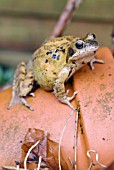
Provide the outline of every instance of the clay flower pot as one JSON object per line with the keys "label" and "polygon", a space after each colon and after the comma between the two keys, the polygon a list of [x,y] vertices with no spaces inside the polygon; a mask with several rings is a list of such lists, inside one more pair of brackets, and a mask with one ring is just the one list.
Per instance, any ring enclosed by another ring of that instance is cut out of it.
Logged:
{"label": "clay flower pot", "polygon": [[[98,58],[104,60],[105,64],[94,64],[96,70],[92,71],[88,65],[83,67],[83,68],[74,74],[73,79],[73,84],[67,83],[66,88],[71,90],[70,94],[74,91],[78,90],[79,92],[76,98],[71,102],[75,107],[79,100],[80,108],[80,119],[78,129],[78,136],[77,159],[77,166],[79,170],[88,169],[90,162],[87,156],[87,150],[96,150],[99,156],[99,160],[102,164],[107,165],[114,159],[114,60],[109,49],[107,48],[100,48],[98,52]],[[21,148],[22,142],[29,128],[33,128],[42,129],[49,132],[53,140],[59,142],[61,133],[65,123],[68,117],[72,110],[66,105],[59,103],[53,93],[47,92],[40,88],[35,91],[36,98],[30,97],[27,98],[28,103],[35,109],[32,111],[28,110],[25,106],[21,105],[14,105],[9,111],[7,108],[11,98],[11,88],[0,93],[0,166],[5,165],[16,166],[14,161],[18,160],[19,162],[21,155]],[[63,156],[68,165],[69,169],[70,170],[72,169],[70,162],[68,158],[69,156],[73,161],[74,157],[74,137],[75,117],[74,113],[69,122],[64,134],[62,142],[62,150]],[[95,155],[96,154],[92,153],[93,162],[95,163],[94,169],[99,167],[95,160]]]}

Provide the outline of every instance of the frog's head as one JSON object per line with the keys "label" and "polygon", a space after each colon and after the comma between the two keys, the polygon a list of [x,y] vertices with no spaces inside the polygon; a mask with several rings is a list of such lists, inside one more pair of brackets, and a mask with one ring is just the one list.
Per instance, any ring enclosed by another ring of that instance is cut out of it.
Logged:
{"label": "frog's head", "polygon": [[76,40],[73,45],[74,47],[73,46],[74,51],[74,55],[72,52],[73,55],[69,57],[69,60],[72,61],[76,61],[80,59],[85,58],[90,56],[94,56],[94,55],[98,49],[99,47],[98,42],[94,39],[96,38],[94,34],[88,33],[90,34],[87,34],[84,38],[80,38],[76,39]]}

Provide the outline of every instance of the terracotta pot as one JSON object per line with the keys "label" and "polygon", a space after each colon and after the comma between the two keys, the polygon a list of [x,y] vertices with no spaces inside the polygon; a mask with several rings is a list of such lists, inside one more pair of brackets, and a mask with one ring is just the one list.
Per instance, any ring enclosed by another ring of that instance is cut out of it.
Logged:
{"label": "terracotta pot", "polygon": [[[114,159],[114,94],[114,60],[109,49],[107,48],[100,48],[98,52],[98,58],[104,60],[106,64],[94,64],[96,70],[92,71],[88,65],[84,67],[76,73],[73,77],[73,84],[72,86],[68,83],[66,87],[71,89],[70,94],[74,91],[78,90],[79,92],[75,100],[72,101],[72,103],[76,108],[76,103],[80,100],[81,117],[79,122],[78,131],[77,165],[79,170],[88,169],[90,163],[89,159],[86,154],[88,150],[96,150],[99,155],[99,160],[102,164],[107,165]],[[7,108],[11,98],[11,88],[0,93],[0,158],[0,166],[5,165],[10,165],[15,166],[15,160],[20,160],[21,154],[21,148],[22,142],[29,128],[35,128],[47,130],[50,134],[52,139],[59,142],[61,133],[65,123],[68,117],[72,110],[67,106],[58,102],[56,98],[53,93],[47,92],[40,88],[35,91],[36,98],[28,97],[27,99],[28,103],[35,109],[32,111],[28,110],[25,106],[21,105],[14,105],[9,111]],[[62,140],[62,152],[65,159],[68,165],[70,170],[72,169],[68,158],[69,156],[73,161],[74,157],[74,148],[73,150],[74,142],[75,113],[74,113],[69,122]],[[93,158],[95,165],[93,169],[99,168],[95,161],[95,154],[91,154]]]}

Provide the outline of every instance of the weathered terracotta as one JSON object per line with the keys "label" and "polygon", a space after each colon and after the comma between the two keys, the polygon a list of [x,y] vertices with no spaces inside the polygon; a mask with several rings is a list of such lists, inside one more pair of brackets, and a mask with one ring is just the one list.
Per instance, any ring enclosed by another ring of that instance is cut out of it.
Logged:
{"label": "weathered terracotta", "polygon": [[[81,117],[83,122],[84,136],[84,137],[81,136],[82,140],[81,141],[83,147],[85,144],[85,157],[86,155],[86,150],[90,150],[92,149],[96,150],[99,154],[99,161],[105,165],[107,165],[113,160],[114,160],[114,111],[114,59],[109,49],[107,48],[100,48],[98,52],[98,58],[104,60],[105,64],[101,65],[96,63],[95,65],[94,63],[95,69],[96,70],[92,71],[91,71],[88,66],[85,67],[74,75],[74,90],[79,89],[79,93],[77,96],[77,100],[80,100],[81,110]],[[79,158],[81,165],[81,154]],[[95,166],[94,166],[93,170],[99,167]],[[96,155],[92,153],[93,157]]]}
{"label": "weathered terracotta", "polygon": [[[75,100],[72,102],[75,107],[78,100],[80,102],[81,114],[81,118],[79,122],[78,137],[78,152],[77,165],[79,170],[87,169],[89,166],[89,160],[86,155],[87,151],[93,149],[98,151],[99,157],[99,161],[107,166],[114,158],[114,108],[113,104],[114,100],[114,60],[109,49],[107,48],[100,48],[98,52],[98,58],[104,60],[106,64],[94,64],[96,70],[91,71],[88,65],[83,68],[76,73],[73,78],[73,87],[68,83],[66,87],[71,89],[71,94],[74,90],[78,90],[79,92]],[[5,165],[15,165],[15,160],[20,160],[21,152],[21,147],[24,137],[27,132],[28,128],[37,128],[47,130],[51,134],[50,138],[56,141],[59,141],[62,130],[66,121],[68,117],[72,110],[67,106],[58,102],[53,93],[47,92],[40,88],[35,91],[36,98],[28,97],[27,100],[31,105],[34,109],[34,111],[28,110],[25,106],[19,105],[14,106],[9,110],[6,109],[8,105],[11,98],[11,88],[0,93],[0,166]],[[73,114],[67,127],[63,138],[62,145],[62,149],[63,155],[68,164],[70,170],[71,170],[71,166],[67,157],[71,157],[72,161],[74,152],[73,148],[74,144],[74,140],[75,114]],[[93,169],[99,168],[98,166],[94,166]],[[95,154],[92,154],[94,158]]]}

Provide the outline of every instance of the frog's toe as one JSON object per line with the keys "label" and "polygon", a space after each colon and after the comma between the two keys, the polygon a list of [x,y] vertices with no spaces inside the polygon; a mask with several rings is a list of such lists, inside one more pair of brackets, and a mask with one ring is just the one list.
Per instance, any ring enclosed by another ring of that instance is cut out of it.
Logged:
{"label": "frog's toe", "polygon": [[67,104],[71,109],[76,110],[78,109],[76,108],[69,102],[68,98],[64,101],[66,105]]}
{"label": "frog's toe", "polygon": [[76,110],[78,109],[76,108],[70,103],[69,98],[65,97],[61,99],[58,100],[61,102],[68,105],[71,109]]}
{"label": "frog's toe", "polygon": [[8,110],[14,105],[19,104],[23,104],[28,108],[33,111],[34,110],[27,102],[24,97],[20,97],[19,95],[14,92],[13,93],[12,98],[10,103],[7,108]]}
{"label": "frog's toe", "polygon": [[76,110],[78,109],[74,107],[70,102],[72,100],[73,100],[78,92],[77,91],[73,93],[74,94],[70,97],[68,97],[68,94],[70,90],[68,90],[67,89],[66,94],[63,98],[59,98],[59,101],[63,103],[68,105],[71,109]]}
{"label": "frog's toe", "polygon": [[25,98],[22,97],[21,100],[22,104],[23,104],[28,108],[33,111],[35,110],[29,105],[25,99]]}
{"label": "frog's toe", "polygon": [[100,59],[93,58],[90,62],[90,66],[92,70],[94,70],[94,66],[93,63],[95,62],[99,63],[104,64],[104,61],[102,60],[98,60]]}
{"label": "frog's toe", "polygon": [[29,95],[33,97],[35,97],[35,95],[32,91]]}
{"label": "frog's toe", "polygon": [[68,97],[68,94],[70,90],[68,89],[66,92],[66,96],[68,100],[68,101],[72,101],[78,93],[78,91],[75,91],[71,97]]}

